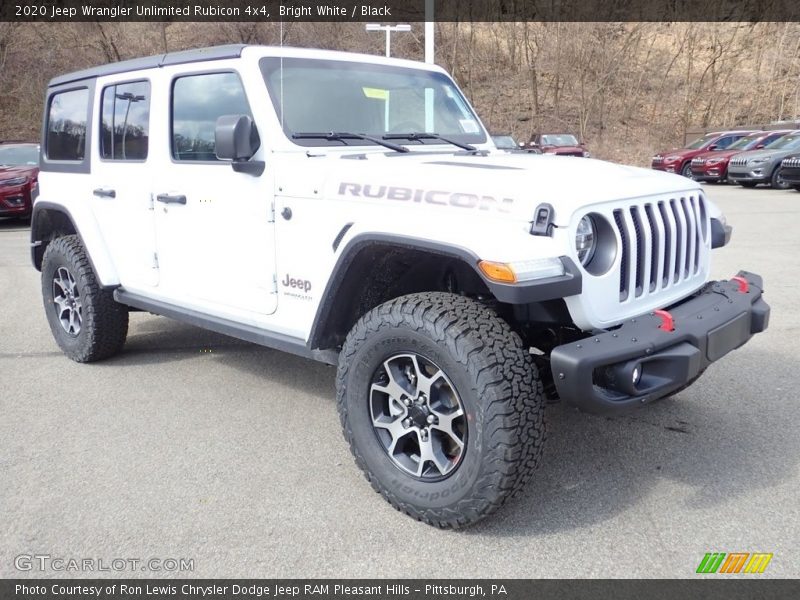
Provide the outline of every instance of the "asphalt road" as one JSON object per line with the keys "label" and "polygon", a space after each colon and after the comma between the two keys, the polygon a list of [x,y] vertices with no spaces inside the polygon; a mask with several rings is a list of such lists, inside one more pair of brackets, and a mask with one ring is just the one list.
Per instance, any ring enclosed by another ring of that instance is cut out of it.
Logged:
{"label": "asphalt road", "polygon": [[16,222],[0,223],[0,576],[88,576],[92,573],[16,571],[13,558],[24,553],[69,559],[193,558],[194,571],[183,576],[338,577],[691,577],[705,552],[772,552],[775,556],[763,576],[800,577],[800,442],[798,337],[800,286],[800,193],[708,185],[707,194],[719,203],[735,230],[731,245],[714,253],[713,276],[729,278],[741,267],[762,274],[773,313],[769,330],[713,366],[693,387],[674,398],[620,418],[588,417],[563,404],[548,406],[549,436],[543,464],[523,496],[477,526],[458,532],[439,531],[398,513],[373,492],[354,465],[340,430],[335,408],[333,368],[144,314],[133,314],[126,350],[113,360],[86,366],[65,359],[52,341],[41,306],[38,275],[29,264],[27,229]]}

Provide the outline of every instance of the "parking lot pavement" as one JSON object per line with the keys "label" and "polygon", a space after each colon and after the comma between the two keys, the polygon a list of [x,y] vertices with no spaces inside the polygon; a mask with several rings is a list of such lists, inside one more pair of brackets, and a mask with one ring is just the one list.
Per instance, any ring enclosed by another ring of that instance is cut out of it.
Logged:
{"label": "parking lot pavement", "polygon": [[[800,473],[800,418],[798,414],[800,312],[796,308],[800,278],[800,192],[706,186],[735,228],[731,245],[714,253],[713,276],[728,278],[741,268],[763,274],[772,311],[770,329],[710,368],[695,385],[675,398],[619,418],[586,416],[562,404],[548,406],[549,438],[542,467],[521,497],[479,525],[461,532],[442,532],[402,516],[374,493],[356,469],[341,435],[334,402],[333,368],[144,314],[134,313],[124,354],[103,363],[79,366],[62,356],[52,340],[41,308],[38,275],[30,265],[25,227],[0,221],[0,514],[0,577],[19,576],[12,561],[22,553],[67,558],[194,558],[193,576],[488,577],[691,577],[705,552],[771,552],[775,555],[763,576],[800,577]],[[30,576],[87,575],[31,571]]]}

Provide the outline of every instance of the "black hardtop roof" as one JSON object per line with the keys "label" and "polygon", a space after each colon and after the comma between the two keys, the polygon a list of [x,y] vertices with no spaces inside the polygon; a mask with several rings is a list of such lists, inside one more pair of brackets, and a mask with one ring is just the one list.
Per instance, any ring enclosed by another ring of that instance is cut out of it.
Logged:
{"label": "black hardtop roof", "polygon": [[122,61],[99,66],[58,76],[52,79],[49,83],[50,87],[58,86],[87,79],[132,71],[172,65],[213,60],[219,60],[240,57],[243,49],[248,46],[244,44],[230,44],[168,53]]}

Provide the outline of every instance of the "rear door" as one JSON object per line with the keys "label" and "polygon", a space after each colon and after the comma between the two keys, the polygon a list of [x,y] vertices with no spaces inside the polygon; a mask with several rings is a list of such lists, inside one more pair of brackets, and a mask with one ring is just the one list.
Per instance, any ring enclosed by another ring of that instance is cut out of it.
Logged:
{"label": "rear door", "polygon": [[160,294],[174,298],[176,302],[214,314],[247,313],[269,314],[275,311],[277,304],[271,174],[268,170],[258,176],[233,170],[230,163],[218,160],[215,154],[214,132],[217,119],[224,115],[252,114],[240,75],[233,68],[210,72],[179,72],[172,78],[169,91],[170,111],[170,163],[157,171],[153,185]]}
{"label": "rear door", "polygon": [[158,271],[155,267],[155,240],[153,211],[150,195],[152,183],[152,159],[150,149],[150,124],[151,82],[147,79],[133,79],[129,77],[115,81],[106,80],[98,87],[95,113],[97,117],[94,135],[97,143],[91,146],[97,149],[91,175],[93,212],[100,225],[100,230],[111,253],[122,285],[130,290],[145,289],[158,285]]}

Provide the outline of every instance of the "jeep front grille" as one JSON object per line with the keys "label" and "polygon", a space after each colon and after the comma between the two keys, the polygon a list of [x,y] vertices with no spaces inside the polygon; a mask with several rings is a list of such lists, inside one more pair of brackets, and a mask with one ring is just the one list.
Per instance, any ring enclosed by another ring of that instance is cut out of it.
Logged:
{"label": "jeep front grille", "polygon": [[705,163],[705,159],[701,157],[697,157],[693,159],[692,160],[692,164],[695,165],[701,165]]}
{"label": "jeep front grille", "polygon": [[793,157],[791,158],[787,158],[782,161],[781,166],[791,168],[800,168],[800,157]]}
{"label": "jeep front grille", "polygon": [[681,197],[659,200],[613,210],[614,224],[620,237],[619,300],[625,303],[649,296],[704,275],[701,268],[707,251],[708,229],[705,203],[701,195],[690,195]]}
{"label": "jeep front grille", "polygon": [[731,166],[746,166],[748,160],[747,158],[739,157],[733,157],[729,162],[730,167]]}

